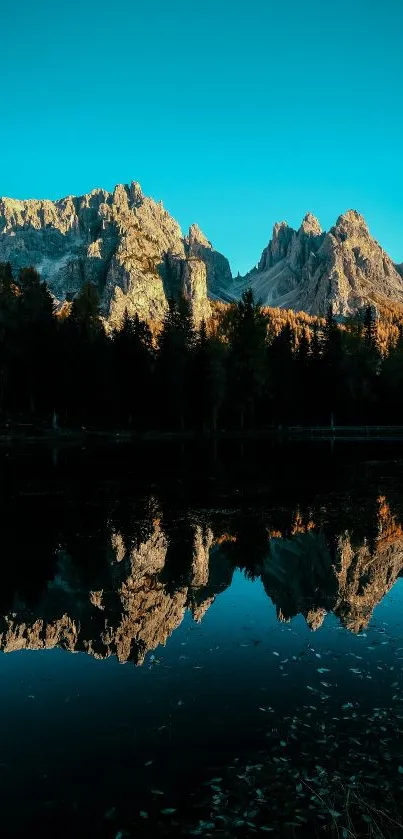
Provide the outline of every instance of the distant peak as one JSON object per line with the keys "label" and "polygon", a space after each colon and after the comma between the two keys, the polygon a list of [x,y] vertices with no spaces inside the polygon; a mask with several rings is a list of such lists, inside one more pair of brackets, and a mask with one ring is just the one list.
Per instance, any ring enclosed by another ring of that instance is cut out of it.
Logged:
{"label": "distant peak", "polygon": [[368,232],[368,227],[364,217],[357,210],[350,209],[338,217],[336,224],[336,228],[340,229],[341,228],[356,228],[356,229],[360,228],[367,232]]}
{"label": "distant peak", "polygon": [[132,180],[129,186],[129,189],[133,196],[139,197],[137,198],[143,197],[143,192],[140,183]]}
{"label": "distant peak", "polygon": [[284,221],[276,222],[273,227],[273,232],[272,234],[273,238],[278,238],[280,234],[284,231],[289,230],[291,229],[288,223],[288,222]]}
{"label": "distant peak", "polygon": [[313,235],[319,235],[323,232],[320,224],[317,218],[312,213],[308,212],[304,217],[300,229],[303,233]]}
{"label": "distant peak", "polygon": [[197,243],[203,246],[211,249],[212,245],[211,243],[204,234],[200,227],[195,223],[189,227],[188,240],[190,245]]}

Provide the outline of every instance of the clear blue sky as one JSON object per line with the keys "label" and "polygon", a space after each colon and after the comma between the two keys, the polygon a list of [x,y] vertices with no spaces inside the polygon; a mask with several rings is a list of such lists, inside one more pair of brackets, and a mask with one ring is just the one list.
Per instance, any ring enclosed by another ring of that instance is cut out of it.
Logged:
{"label": "clear blue sky", "polygon": [[274,0],[141,0],[22,0],[2,5],[1,93],[0,98],[0,194],[16,197],[55,197],[83,193],[98,185],[110,189],[118,182],[140,181],[145,193],[161,200],[184,228],[196,220],[217,248],[229,257],[234,272],[252,267],[269,238],[274,221],[284,219],[296,226],[308,209],[328,228],[346,208],[359,209],[366,217],[372,232],[394,259],[403,262],[403,0]]}

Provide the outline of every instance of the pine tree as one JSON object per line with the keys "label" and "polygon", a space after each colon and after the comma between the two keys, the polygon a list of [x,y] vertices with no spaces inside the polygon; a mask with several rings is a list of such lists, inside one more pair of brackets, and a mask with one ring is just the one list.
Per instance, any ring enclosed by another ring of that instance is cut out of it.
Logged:
{"label": "pine tree", "polygon": [[59,326],[61,365],[62,374],[59,378],[60,384],[58,404],[61,411],[68,421],[72,420],[81,423],[105,421],[108,409],[110,358],[110,346],[104,330],[100,314],[100,304],[98,291],[92,283],[85,283],[73,300],[70,312],[67,317]]}
{"label": "pine tree", "polygon": [[55,327],[53,300],[46,283],[42,281],[37,271],[30,267],[21,270],[18,277],[19,294],[17,298],[17,313],[19,337],[19,347],[18,368],[22,411],[27,409],[31,413],[49,413],[53,410],[52,385],[54,370],[56,332]]}
{"label": "pine tree", "polygon": [[323,376],[322,381],[323,395],[322,397],[326,412],[332,426],[335,424],[335,417],[338,421],[343,419],[342,413],[345,408],[345,383],[343,365],[343,355],[342,334],[334,316],[332,306],[328,309],[324,331],[324,337],[322,358]]}
{"label": "pine tree", "polygon": [[189,391],[192,428],[216,431],[218,422],[219,412],[225,396],[225,349],[223,344],[216,336],[208,336],[206,322],[202,320],[195,342],[191,363],[191,372],[189,380]]}
{"label": "pine tree", "polygon": [[168,302],[168,307],[158,341],[157,366],[157,379],[159,396],[161,404],[160,420],[171,428],[184,430],[187,422],[187,395],[189,379],[191,355],[195,340],[195,335],[189,302],[184,297],[178,301],[171,298]]}
{"label": "pine tree", "polygon": [[152,335],[147,323],[141,320],[136,312],[133,318],[129,316],[126,309],[120,330],[116,330],[113,337],[113,371],[112,378],[118,406],[117,412],[119,421],[139,429],[149,426],[152,421],[151,410],[153,395],[152,378],[154,357]]}
{"label": "pine tree", "polygon": [[245,427],[245,421],[253,428],[259,407],[259,403],[263,395],[266,381],[267,361],[266,351],[267,345],[267,320],[260,305],[255,303],[252,289],[244,292],[238,304],[234,307],[232,322],[230,327],[229,342],[228,372],[229,376],[229,399],[239,418],[241,428]]}
{"label": "pine tree", "polygon": [[15,368],[15,361],[19,351],[19,343],[17,317],[17,288],[14,282],[10,262],[0,264],[0,413],[13,408],[13,368]]}
{"label": "pine tree", "polygon": [[268,359],[270,375],[273,410],[273,419],[276,424],[292,424],[296,417],[296,401],[295,384],[296,362],[294,354],[294,336],[289,324],[286,324],[270,346],[268,352]]}

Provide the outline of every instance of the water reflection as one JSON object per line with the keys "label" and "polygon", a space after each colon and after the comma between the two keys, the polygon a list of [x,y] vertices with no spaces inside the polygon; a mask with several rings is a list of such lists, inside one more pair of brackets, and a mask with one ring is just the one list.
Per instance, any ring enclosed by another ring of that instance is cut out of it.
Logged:
{"label": "water reflection", "polygon": [[[274,835],[313,835],[320,820],[329,827],[329,809],[322,813],[311,787],[334,809],[344,814],[343,794],[366,796],[366,810],[358,809],[356,835],[376,796],[380,807],[403,794],[402,741],[403,700],[402,587],[397,579],[403,567],[403,500],[400,488],[401,462],[326,461],[305,452],[303,464],[283,451],[258,471],[232,456],[229,469],[206,461],[206,468],[171,449],[169,466],[147,450],[142,467],[137,452],[112,450],[92,453],[69,451],[55,463],[50,453],[0,453],[1,534],[0,649],[1,681],[0,771],[4,836],[102,836],[215,835],[249,836],[268,827]],[[338,833],[352,826],[342,815]],[[298,833],[298,823],[309,827],[309,834]]]}
{"label": "water reflection", "polygon": [[182,622],[187,611],[200,623],[219,594],[231,586],[235,568],[241,568],[250,579],[261,579],[266,593],[274,605],[279,621],[288,621],[300,613],[311,630],[319,630],[328,612],[334,612],[343,627],[356,634],[367,626],[373,611],[403,571],[403,531],[399,518],[400,500],[369,492],[359,503],[350,495],[286,507],[243,507],[176,509],[156,494],[104,503],[63,507],[52,520],[31,513],[23,528],[25,499],[14,505],[14,514],[3,534],[11,558],[2,593],[2,616],[0,620],[0,646],[3,651],[50,649],[56,647],[71,651],[82,651],[96,658],[115,656],[121,662],[143,663],[146,655],[168,640]]}

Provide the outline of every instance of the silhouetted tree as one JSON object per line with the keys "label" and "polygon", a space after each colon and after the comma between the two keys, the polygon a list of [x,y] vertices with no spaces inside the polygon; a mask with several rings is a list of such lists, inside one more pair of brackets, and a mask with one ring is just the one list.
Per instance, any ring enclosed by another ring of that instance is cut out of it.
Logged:
{"label": "silhouetted tree", "polygon": [[82,422],[106,420],[107,404],[109,372],[109,344],[101,321],[98,291],[92,283],[85,283],[72,302],[70,313],[60,324],[60,348],[62,373],[58,404],[59,408],[67,419]]}
{"label": "silhouetted tree", "polygon": [[171,298],[168,302],[168,307],[161,332],[158,338],[157,369],[157,380],[159,413],[159,420],[163,427],[185,430],[186,425],[187,391],[189,380],[191,353],[194,345],[195,335],[190,306],[186,299],[182,297],[179,301]]}
{"label": "silhouetted tree", "polygon": [[269,347],[268,354],[269,376],[272,404],[273,420],[276,425],[295,422],[295,379],[296,363],[294,355],[294,337],[290,327],[287,323]]}
{"label": "silhouetted tree", "polygon": [[46,283],[41,281],[39,274],[34,268],[26,268],[20,271],[18,279],[19,293],[17,297],[17,316],[19,343],[16,375],[19,381],[21,402],[20,406],[22,410],[28,410],[32,414],[37,413],[41,414],[53,411],[52,382],[55,371],[54,360],[56,333],[54,315],[54,304]]}
{"label": "silhouetted tree", "polygon": [[237,414],[241,429],[247,424],[253,428],[259,403],[264,391],[267,359],[266,350],[267,322],[261,306],[254,301],[253,291],[249,289],[243,293],[241,299],[234,308],[229,338],[228,375],[228,391],[230,402]]}
{"label": "silhouetted tree", "polygon": [[138,314],[131,318],[126,310],[120,330],[116,330],[113,336],[113,358],[112,379],[115,395],[116,404],[115,409],[118,421],[138,429],[143,429],[152,423],[151,407],[153,399],[153,383],[152,379],[154,358],[151,332],[146,322],[139,319]]}
{"label": "silhouetted tree", "polygon": [[203,320],[197,333],[191,363],[189,390],[192,426],[197,429],[217,431],[217,427],[219,412],[225,396],[225,348],[222,342],[215,336],[208,336],[205,321]]}

